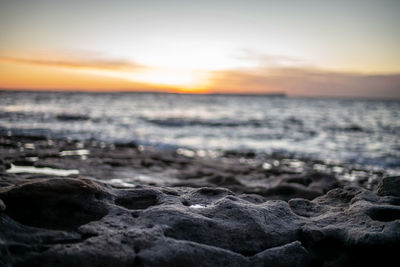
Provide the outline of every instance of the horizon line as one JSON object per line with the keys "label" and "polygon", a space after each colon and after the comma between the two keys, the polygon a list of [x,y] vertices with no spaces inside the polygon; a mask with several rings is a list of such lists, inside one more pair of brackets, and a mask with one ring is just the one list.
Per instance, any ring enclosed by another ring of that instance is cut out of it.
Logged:
{"label": "horizon line", "polygon": [[351,96],[345,95],[312,95],[290,94],[282,91],[280,92],[267,92],[263,93],[257,92],[242,93],[228,92],[224,93],[214,92],[206,92],[208,93],[200,92],[171,91],[143,90],[97,90],[67,89],[36,89],[14,88],[0,88],[0,92],[14,92],[21,93],[25,92],[40,93],[72,93],[95,94],[156,94],[175,95],[208,96],[241,96],[245,97],[258,96],[272,97],[293,98],[300,98],[323,99],[337,99],[350,100],[354,99],[367,100],[375,100],[396,101],[400,101],[400,97],[386,97],[361,96],[355,95]]}

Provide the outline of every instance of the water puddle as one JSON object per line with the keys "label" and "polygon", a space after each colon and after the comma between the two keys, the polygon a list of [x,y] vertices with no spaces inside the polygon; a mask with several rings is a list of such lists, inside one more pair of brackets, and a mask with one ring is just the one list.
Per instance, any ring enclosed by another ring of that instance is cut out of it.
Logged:
{"label": "water puddle", "polygon": [[177,153],[184,156],[191,158],[195,156],[196,153],[194,151],[187,149],[180,148],[176,150]]}
{"label": "water puddle", "polygon": [[62,169],[57,169],[46,167],[39,167],[41,168],[30,166],[17,166],[13,164],[11,164],[11,168],[6,171],[8,173],[25,173],[42,174],[60,176],[64,176],[77,175],[79,174],[79,170],[73,170],[75,169],[70,170]]}
{"label": "water puddle", "polygon": [[363,179],[367,179],[368,181],[368,177],[370,178],[374,175],[372,175],[365,171],[359,170],[351,170],[351,171],[346,173],[340,177],[341,180],[345,180],[351,182]]}
{"label": "water puddle", "polygon": [[333,172],[338,174],[342,174],[344,172],[344,168],[340,166],[334,166],[332,169]]}
{"label": "water puddle", "polygon": [[27,161],[34,162],[35,162],[39,160],[39,157],[27,157],[25,158]]}
{"label": "water puddle", "polygon": [[268,170],[272,169],[272,164],[271,164],[267,162],[265,162],[264,164],[263,162],[262,168],[266,170]]}
{"label": "water puddle", "polygon": [[305,163],[305,162],[298,160],[292,159],[294,160],[289,159],[285,159],[284,158],[283,163],[286,165],[291,168],[296,169],[300,169],[304,167]]}
{"label": "water puddle", "polygon": [[24,146],[25,149],[30,149],[31,150],[35,149],[35,145],[32,143],[25,143]]}
{"label": "water puddle", "polygon": [[206,208],[207,206],[208,205],[200,204],[196,204],[188,206],[191,208],[198,209]]}
{"label": "water puddle", "polygon": [[119,179],[115,178],[116,179],[111,179],[107,181],[101,181],[115,186],[124,187],[134,187],[136,186],[132,184],[127,182],[123,179]]}
{"label": "water puddle", "polygon": [[324,172],[328,170],[329,169],[328,166],[321,164],[314,164],[313,167],[313,169],[317,171]]}
{"label": "water puddle", "polygon": [[61,156],[86,156],[90,154],[90,151],[86,149],[80,149],[78,150],[68,150],[62,151],[58,154]]}

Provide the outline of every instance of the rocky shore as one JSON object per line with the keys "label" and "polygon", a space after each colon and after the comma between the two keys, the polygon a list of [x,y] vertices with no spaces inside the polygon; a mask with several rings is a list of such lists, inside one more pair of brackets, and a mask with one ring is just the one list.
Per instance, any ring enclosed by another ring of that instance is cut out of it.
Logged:
{"label": "rocky shore", "polygon": [[400,247],[400,177],[385,177],[384,173],[326,162],[275,155],[256,154],[251,151],[222,151],[217,155],[197,152],[185,149],[162,151],[133,144],[107,144],[96,141],[53,140],[43,137],[1,136],[0,144],[0,266],[239,266],[397,266],[397,252]]}

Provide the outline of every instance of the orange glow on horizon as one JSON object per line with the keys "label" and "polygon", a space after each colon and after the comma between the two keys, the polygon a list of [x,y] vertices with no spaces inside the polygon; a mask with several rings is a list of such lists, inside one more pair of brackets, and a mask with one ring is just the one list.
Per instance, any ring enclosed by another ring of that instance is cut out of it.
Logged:
{"label": "orange glow on horizon", "polygon": [[288,67],[276,66],[268,67],[264,66],[221,70],[201,70],[147,66],[122,60],[115,60],[92,58],[79,59],[71,57],[70,59],[56,58],[16,58],[0,56],[0,89],[21,90],[81,91],[102,92],[116,92],[125,91],[200,94],[256,94],[285,93],[289,95],[355,96],[388,97],[393,96],[399,99],[398,85],[400,81],[400,74],[366,74],[355,72],[336,71],[304,66],[294,66]]}
{"label": "orange glow on horizon", "polygon": [[207,74],[204,72],[198,72],[193,70],[158,68],[139,65],[122,61],[96,60],[47,59],[0,57],[0,88],[8,89],[63,90],[104,91],[152,91],[175,92],[188,92],[192,93],[205,92],[207,85]]}

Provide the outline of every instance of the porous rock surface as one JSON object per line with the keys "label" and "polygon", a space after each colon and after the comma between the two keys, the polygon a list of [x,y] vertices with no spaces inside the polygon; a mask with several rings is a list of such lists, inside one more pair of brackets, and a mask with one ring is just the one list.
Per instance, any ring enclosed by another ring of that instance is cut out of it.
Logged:
{"label": "porous rock surface", "polygon": [[241,266],[397,266],[398,252],[400,245],[400,216],[399,177],[391,177],[382,180],[378,193],[355,186],[334,189],[312,200],[295,198],[288,201],[278,200],[267,200],[256,195],[234,192],[230,189],[217,187],[169,187],[140,185],[133,188],[118,188],[90,179],[78,177],[74,178],[38,178],[14,185],[0,188],[0,266]]}

